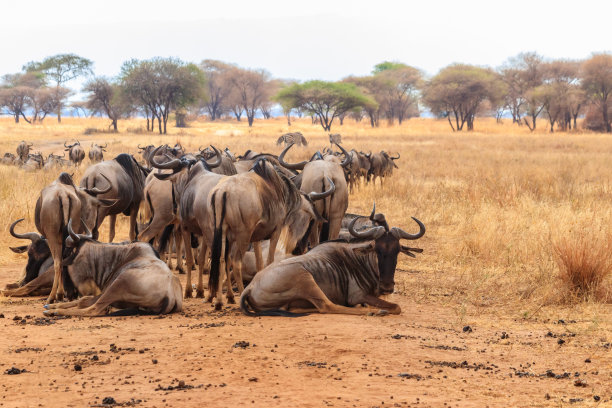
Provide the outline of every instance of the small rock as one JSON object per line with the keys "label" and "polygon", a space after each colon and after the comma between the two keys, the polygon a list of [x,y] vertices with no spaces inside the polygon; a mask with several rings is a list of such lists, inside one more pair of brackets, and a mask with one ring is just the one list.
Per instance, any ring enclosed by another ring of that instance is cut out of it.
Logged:
{"label": "small rock", "polygon": [[589,358],[587,358],[587,360],[586,358],[584,362],[587,363],[591,363],[591,359]]}
{"label": "small rock", "polygon": [[247,380],[250,382],[258,382],[258,378],[256,377],[251,377]]}
{"label": "small rock", "polygon": [[560,338],[559,338],[557,342],[560,346],[561,345],[565,343],[565,340],[564,340]]}
{"label": "small rock", "polygon": [[463,328],[463,332],[465,332],[469,333],[473,331],[471,327],[469,325],[464,327]]}
{"label": "small rock", "polygon": [[98,355],[93,355],[91,359],[94,361],[98,361],[99,359]]}
{"label": "small rock", "polygon": [[82,366],[78,364],[75,364],[74,366],[74,370],[77,371],[82,371]]}
{"label": "small rock", "polygon": [[574,386],[579,387],[587,387],[587,385],[586,381],[579,379],[578,379],[574,381]]}
{"label": "small rock", "polygon": [[5,373],[5,374],[10,375],[15,375],[20,374],[26,372],[25,368],[21,370],[15,367],[13,367],[11,368],[6,370]]}
{"label": "small rock", "polygon": [[552,399],[551,398],[550,394],[548,393],[545,394],[545,399],[548,400]]}
{"label": "small rock", "polygon": [[235,348],[239,348],[246,349],[248,346],[249,348],[250,343],[246,341],[238,341],[232,346]]}
{"label": "small rock", "polygon": [[601,398],[597,395],[594,395],[593,397],[594,401],[599,401],[600,399]]}
{"label": "small rock", "polygon": [[13,320],[15,321],[19,321],[23,319],[19,316],[14,316]]}
{"label": "small rock", "polygon": [[502,332],[501,339],[505,339],[509,338],[509,336],[506,332]]}
{"label": "small rock", "polygon": [[109,405],[113,405],[117,404],[116,400],[112,397],[105,397],[102,402],[104,404]]}
{"label": "small rock", "polygon": [[178,384],[178,387],[181,388],[185,388],[185,382],[184,380],[180,380]]}
{"label": "small rock", "polygon": [[155,364],[159,363],[158,362],[158,360],[156,359],[152,359],[152,363]]}

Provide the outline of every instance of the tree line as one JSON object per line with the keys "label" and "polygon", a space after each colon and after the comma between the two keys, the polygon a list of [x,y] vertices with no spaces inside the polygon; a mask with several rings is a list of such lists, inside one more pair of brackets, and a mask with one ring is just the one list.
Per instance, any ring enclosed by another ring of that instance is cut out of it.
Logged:
{"label": "tree line", "polygon": [[[338,81],[313,80],[302,82],[272,78],[266,70],[244,68],[217,60],[203,60],[200,64],[187,63],[175,58],[154,58],[146,60],[130,60],[123,64],[118,75],[112,78],[93,75],[93,61],[73,54],[61,54],[25,64],[21,72],[3,75],[0,85],[0,108],[2,113],[29,123],[41,122],[51,113],[61,122],[62,110],[69,108],[91,115],[103,115],[111,119],[110,127],[117,132],[117,120],[136,116],[145,117],[148,130],[166,134],[168,121],[172,114],[178,126],[185,126],[186,117],[205,115],[211,121],[231,117],[238,121],[245,119],[251,127],[258,115],[269,119],[275,106],[280,106],[290,126],[292,116],[308,116],[328,132],[336,120],[341,126],[346,116],[376,128],[383,120],[390,124],[418,116],[426,109],[439,118],[447,120],[453,131],[473,130],[475,119],[482,116],[510,117],[515,124],[535,130],[541,118],[550,131],[576,129],[578,117],[585,117],[584,126],[593,130],[611,132],[612,106],[609,100],[612,89],[612,53],[594,54],[587,60],[549,60],[531,51],[511,57],[498,69],[464,64],[449,65],[430,78],[426,78],[421,70],[403,63],[386,61],[376,65],[368,76],[350,76]],[[68,103],[73,92],[65,85],[77,77],[87,77],[82,90],[85,100]]]}

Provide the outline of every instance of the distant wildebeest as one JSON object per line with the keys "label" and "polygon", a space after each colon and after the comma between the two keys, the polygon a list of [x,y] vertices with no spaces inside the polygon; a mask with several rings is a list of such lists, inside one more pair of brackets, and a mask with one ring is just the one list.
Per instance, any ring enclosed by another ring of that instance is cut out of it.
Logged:
{"label": "distant wildebeest", "polygon": [[75,167],[79,167],[81,163],[85,157],[85,150],[81,146],[79,141],[77,141],[73,144],[67,146],[65,141],[64,143],[65,151],[69,152],[68,156],[70,161],[74,164]]}
{"label": "distant wildebeest", "polygon": [[137,215],[143,195],[145,180],[150,170],[144,168],[130,155],[123,153],[113,159],[97,163],[87,168],[80,182],[80,186],[87,189],[106,189],[110,183],[111,189],[98,197],[104,199],[115,200],[115,204],[109,207],[104,207],[99,210],[96,226],[100,226],[106,216],[110,216],[109,242],[113,241],[115,233],[116,216],[120,213],[130,217],[129,241],[135,240],[138,234],[137,227]]}
{"label": "distant wildebeest", "polygon": [[352,306],[366,304],[380,310],[379,314],[400,314],[401,310],[399,305],[382,300],[378,296],[393,293],[394,289],[394,280],[397,258],[400,252],[415,257],[414,252],[423,252],[418,248],[409,248],[400,244],[401,239],[416,240],[425,234],[425,226],[413,216],[421,230],[416,234],[409,234],[398,228],[379,226],[360,232],[353,229],[357,218],[353,220],[349,226],[349,232],[358,239],[352,242],[332,241],[319,245],[304,255],[277,262],[257,273],[241,295],[240,308],[248,316],[273,315],[282,315],[289,316],[304,312],[337,313],[361,315],[371,313],[371,309]]}
{"label": "distant wildebeest", "polygon": [[7,153],[6,152],[1,160],[1,163],[6,165],[10,165],[14,164],[15,158],[17,157],[13,154],[8,152]]}
{"label": "distant wildebeest", "polygon": [[267,261],[267,265],[273,262],[277,244],[284,226],[288,226],[287,233],[293,236],[289,240],[295,243],[306,234],[312,225],[311,221],[320,221],[320,217],[316,212],[313,200],[326,198],[331,192],[314,193],[307,199],[286,176],[279,172],[265,159],[260,159],[253,166],[252,171],[225,178],[214,187],[209,194],[209,200],[214,222],[214,233],[211,252],[211,266],[209,282],[209,299],[216,297],[215,309],[219,310],[222,305],[221,287],[223,280],[220,275],[226,273],[228,286],[227,291],[228,302],[233,302],[233,297],[228,268],[233,267],[235,280],[241,293],[243,287],[241,273],[243,257],[251,242],[254,247],[258,270],[263,269],[263,260],[259,241],[270,240]]}
{"label": "distant wildebeest", "polygon": [[46,170],[50,170],[62,167],[68,163],[68,161],[64,159],[65,155],[61,156],[50,153],[44,165],[44,169]]}
{"label": "distant wildebeest", "polygon": [[348,182],[351,194],[353,192],[356,186],[358,186],[362,178],[367,181],[367,175],[370,169],[370,165],[369,154],[364,154],[363,152],[359,152],[354,149],[352,149],[349,153],[351,157],[350,163],[347,168]]}
{"label": "distant wildebeest", "polygon": [[178,142],[173,149],[167,145],[163,145],[157,148],[153,145],[148,145],[144,147],[138,145],[138,149],[141,150],[141,154],[147,168],[153,167],[151,161],[154,156],[158,157],[158,161],[167,161],[168,154],[172,158],[177,158],[181,157],[184,153],[182,146]]}
{"label": "distant wildebeest", "polygon": [[337,238],[341,227],[342,218],[348,207],[348,189],[343,169],[350,164],[350,156],[345,149],[338,145],[345,157],[341,162],[335,155],[324,159],[320,153],[314,155],[311,160],[293,164],[287,163],[283,158],[292,145],[288,145],[279,156],[279,161],[283,166],[293,170],[301,170],[299,187],[302,192],[320,192],[329,190],[332,183],[335,191],[326,199],[316,203],[316,208],[319,214],[327,221],[319,223],[313,229],[310,244],[315,247],[320,242]]}
{"label": "distant wildebeest", "polygon": [[334,144],[338,145],[342,143],[342,138],[340,134],[329,134],[329,138],[330,146],[334,145]]}
{"label": "distant wildebeest", "polygon": [[370,159],[371,167],[370,165],[369,175],[371,178],[374,185],[377,177],[380,178],[380,183],[382,187],[383,181],[385,177],[392,175],[393,168],[398,166],[393,162],[401,157],[398,152],[397,157],[393,157],[383,150],[378,153],[371,154]]}
{"label": "distant wildebeest", "polygon": [[16,149],[17,157],[20,158],[23,163],[25,163],[27,159],[30,149],[33,145],[34,144],[28,144],[24,141],[21,141]]}
{"label": "distant wildebeest", "polygon": [[97,215],[104,206],[110,205],[114,202],[96,198],[97,195],[102,195],[110,190],[110,186],[105,190],[95,188],[89,189],[76,187],[73,182],[71,176],[66,173],[61,173],[57,180],[42,190],[36,203],[35,212],[35,222],[37,229],[46,239],[54,261],[54,282],[48,301],[62,300],[64,293],[61,274],[63,243],[66,236],[66,226],[70,219],[80,220],[74,227],[81,232],[88,224],[93,226],[95,231]]}
{"label": "distant wildebeest", "polygon": [[101,146],[92,142],[90,150],[88,154],[89,160],[90,158],[91,163],[97,163],[103,161],[103,152],[106,152],[107,143],[103,146]]}
{"label": "distant wildebeest", "polygon": [[308,144],[306,139],[301,132],[292,132],[284,134],[277,139],[276,145],[279,146],[284,143],[285,146],[292,144],[307,146]]}
{"label": "distant wildebeest", "polygon": [[22,166],[22,168],[26,171],[33,171],[38,170],[43,168],[45,163],[44,159],[41,153],[39,151],[38,153],[32,154],[33,153],[28,154],[27,160],[25,162]]}
{"label": "distant wildebeest", "polygon": [[91,234],[76,234],[71,227],[71,220],[67,226],[68,234],[65,245],[71,252],[64,262],[70,283],[82,297],[75,301],[45,306],[44,315],[99,316],[107,314],[114,308],[122,309],[133,308],[149,312],[163,314],[182,311],[182,288],[179,280],[159,258],[151,246],[146,243],[135,242],[126,244],[107,244],[94,241]]}

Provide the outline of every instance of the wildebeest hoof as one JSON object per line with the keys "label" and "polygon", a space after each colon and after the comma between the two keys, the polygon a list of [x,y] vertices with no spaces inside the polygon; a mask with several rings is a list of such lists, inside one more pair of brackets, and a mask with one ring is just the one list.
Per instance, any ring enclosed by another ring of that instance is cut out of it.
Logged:
{"label": "wildebeest hoof", "polygon": [[380,309],[382,310],[379,310],[376,314],[376,316],[384,316],[389,315],[389,312],[386,310]]}
{"label": "wildebeest hoof", "polygon": [[192,291],[190,290],[186,290],[184,294],[184,298],[192,298]]}
{"label": "wildebeest hoof", "polygon": [[177,270],[179,274],[185,274],[184,270],[182,269],[184,268],[178,268],[175,270]]}
{"label": "wildebeest hoof", "polygon": [[218,302],[219,303],[215,303],[215,310],[220,311],[222,308],[222,303]]}
{"label": "wildebeest hoof", "polygon": [[202,290],[197,290],[196,293],[196,298],[204,298],[204,291]]}
{"label": "wildebeest hoof", "polygon": [[231,297],[232,298],[227,298],[227,303],[232,304],[236,304],[235,298]]}

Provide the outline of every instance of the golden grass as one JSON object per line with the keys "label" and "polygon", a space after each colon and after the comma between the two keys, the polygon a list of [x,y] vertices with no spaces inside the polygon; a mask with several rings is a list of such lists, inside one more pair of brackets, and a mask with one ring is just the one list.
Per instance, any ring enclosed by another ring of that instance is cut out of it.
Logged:
{"label": "golden grass", "polygon": [[[410,217],[415,216],[425,223],[428,232],[416,245],[426,250],[417,260],[401,258],[398,266],[404,273],[398,274],[398,290],[416,299],[438,300],[474,306],[504,305],[519,310],[566,302],[567,298],[555,258],[554,244],[568,238],[578,225],[587,243],[591,233],[609,237],[612,233],[612,139],[610,135],[587,133],[546,133],[543,129],[535,133],[507,122],[501,125],[490,119],[478,119],[473,133],[453,133],[446,122],[430,119],[412,119],[399,126],[371,128],[366,124],[346,120],[344,126],[334,126],[333,131],[342,134],[344,147],[367,151],[384,150],[401,153],[399,168],[383,187],[367,185],[350,196],[349,211],[367,214],[376,199],[377,210],[385,213],[391,224],[412,231],[416,226]],[[142,132],[144,121],[136,120],[120,121],[120,134],[82,134],[86,128],[106,129],[108,120],[67,118],[59,125],[50,118],[43,125],[13,124],[10,119],[0,119],[0,153],[13,152],[21,139],[34,142],[34,150],[60,153],[63,141],[78,138],[86,148],[92,141],[109,143],[107,158],[122,152],[137,153],[136,144],[182,143],[190,151],[208,144],[229,148],[239,155],[248,149],[276,153],[282,149],[274,144],[280,133],[301,130],[310,146],[290,152],[288,160],[304,159],[328,143],[327,134],[307,119],[295,120],[290,129],[283,118],[259,121],[250,129],[245,123],[196,121],[186,130],[169,127],[169,135]],[[23,217],[28,221],[19,228],[33,230],[33,208],[40,189],[57,177],[57,173],[26,173],[16,168],[0,166],[0,217],[3,221],[0,248],[3,264],[23,258],[9,252],[7,246],[17,243],[7,232],[11,220]],[[127,238],[127,221],[119,216],[118,239]],[[602,280],[601,288],[609,287],[609,280]],[[80,170],[75,172],[75,179],[80,180]],[[103,227],[101,238],[107,237]],[[572,244],[565,251],[572,252]]]}

